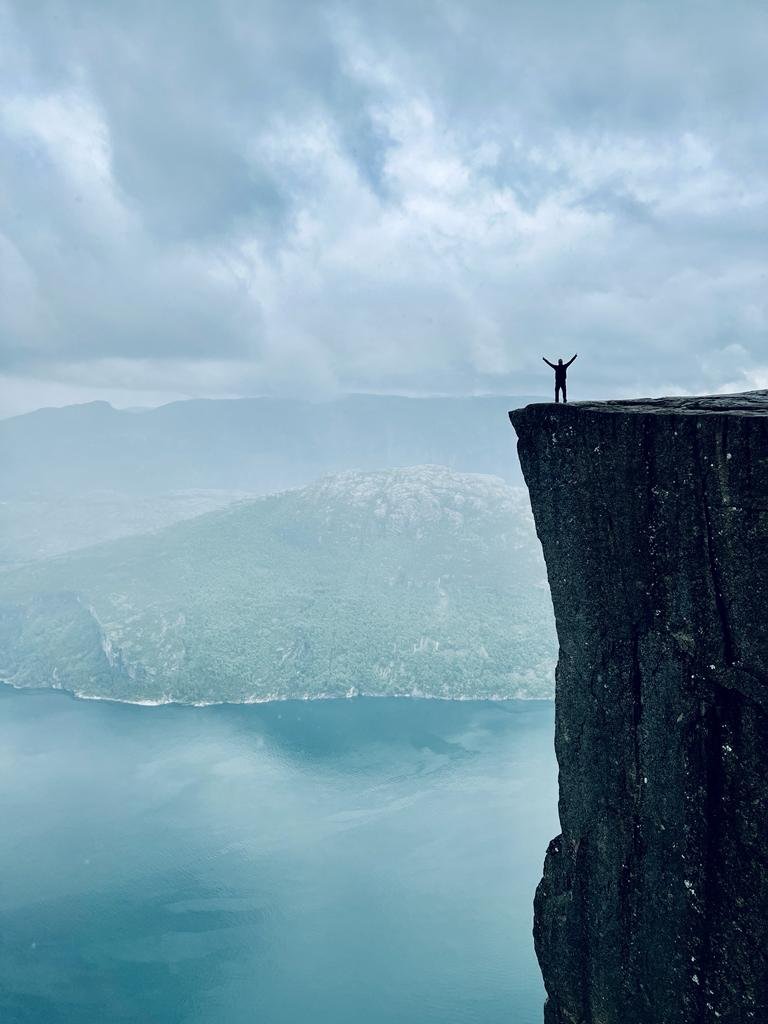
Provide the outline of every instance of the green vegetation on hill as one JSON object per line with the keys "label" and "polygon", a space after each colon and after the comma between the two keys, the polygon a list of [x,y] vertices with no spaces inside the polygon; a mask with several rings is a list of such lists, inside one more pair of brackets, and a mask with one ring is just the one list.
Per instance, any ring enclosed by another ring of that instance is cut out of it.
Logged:
{"label": "green vegetation on hill", "polygon": [[551,697],[555,652],[554,629],[544,569],[525,493],[493,477],[454,473],[438,466],[367,473],[346,472],[300,490],[285,492],[177,523],[158,532],[107,543],[0,574],[0,677],[18,686],[61,687],[87,695],[132,700],[220,701],[349,694],[419,694],[450,697]]}

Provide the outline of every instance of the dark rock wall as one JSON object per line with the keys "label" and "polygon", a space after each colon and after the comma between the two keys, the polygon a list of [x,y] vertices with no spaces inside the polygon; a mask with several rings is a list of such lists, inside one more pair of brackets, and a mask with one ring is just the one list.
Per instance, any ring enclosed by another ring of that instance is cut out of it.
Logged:
{"label": "dark rock wall", "polygon": [[546,1024],[664,1024],[668,1022],[768,1022],[768,586],[768,392],[714,399],[531,406],[510,414],[546,560],[560,647],[556,684],[556,749],[560,770],[560,834],[550,845],[535,902],[535,943],[548,994]]}

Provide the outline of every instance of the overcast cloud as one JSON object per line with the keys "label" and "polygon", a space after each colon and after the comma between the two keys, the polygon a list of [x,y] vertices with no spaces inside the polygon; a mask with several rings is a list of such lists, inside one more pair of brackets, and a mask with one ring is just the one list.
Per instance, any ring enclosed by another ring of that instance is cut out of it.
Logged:
{"label": "overcast cloud", "polygon": [[768,120],[768,15],[764,3],[462,2],[304,2],[43,0],[0,2],[0,413],[103,396],[123,405],[155,403],[183,395],[277,394],[325,397],[347,391],[543,393],[551,384],[540,356],[581,355],[571,374],[574,397],[768,387]]}

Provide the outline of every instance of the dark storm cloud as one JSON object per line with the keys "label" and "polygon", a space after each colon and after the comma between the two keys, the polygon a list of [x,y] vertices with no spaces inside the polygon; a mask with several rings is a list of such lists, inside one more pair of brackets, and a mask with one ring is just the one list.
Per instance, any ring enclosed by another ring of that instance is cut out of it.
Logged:
{"label": "dark storm cloud", "polygon": [[17,3],[0,7],[0,269],[3,291],[0,370],[23,406],[36,403],[35,395],[141,394],[327,393],[339,389],[541,391],[540,356],[580,351],[582,388],[595,394],[768,385],[765,237],[768,190],[765,183],[768,19],[761,4],[507,3],[109,3],[84,1]]}

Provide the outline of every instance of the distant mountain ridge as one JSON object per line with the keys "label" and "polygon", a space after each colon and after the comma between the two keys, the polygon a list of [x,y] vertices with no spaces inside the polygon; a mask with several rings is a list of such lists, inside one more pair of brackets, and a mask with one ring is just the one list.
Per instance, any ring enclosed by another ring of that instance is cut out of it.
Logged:
{"label": "distant mountain ridge", "polygon": [[493,473],[510,482],[521,482],[513,441],[505,419],[508,409],[526,404],[531,397],[410,398],[395,396],[353,395],[326,402],[273,399],[195,400],[176,402],[141,412],[116,410],[104,402],[38,411],[0,421],[0,498],[54,497],[98,491],[131,494],[154,494],[193,489],[237,490],[263,494],[307,484],[321,475],[349,470],[374,470],[423,464],[440,464],[462,472]]}
{"label": "distant mountain ridge", "polygon": [[174,524],[154,533],[111,542],[0,574],[0,677],[17,686],[65,688],[90,696],[127,700],[196,702],[345,695],[351,693],[473,697],[550,697],[555,648],[550,600],[526,494],[495,477],[456,473],[443,467],[427,466],[370,473],[350,472],[325,478],[306,488],[262,498]]}

